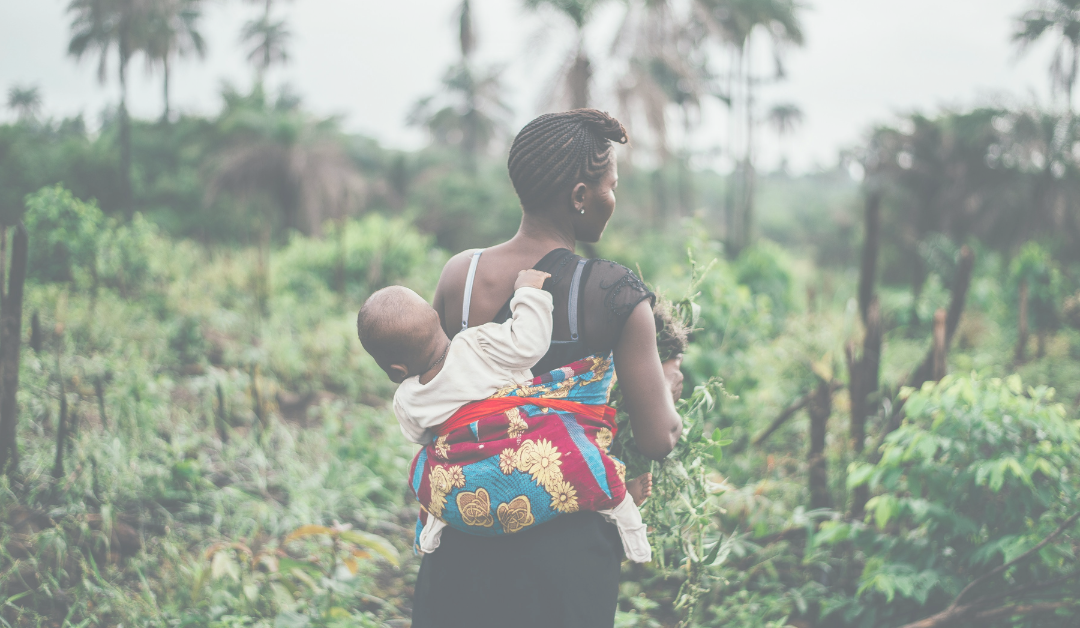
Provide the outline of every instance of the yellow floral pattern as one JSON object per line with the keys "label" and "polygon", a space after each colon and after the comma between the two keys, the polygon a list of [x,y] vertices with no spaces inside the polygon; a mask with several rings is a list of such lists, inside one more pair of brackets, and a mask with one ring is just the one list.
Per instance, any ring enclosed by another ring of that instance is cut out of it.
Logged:
{"label": "yellow floral pattern", "polygon": [[428,511],[438,518],[442,517],[446,503],[446,497],[453,488],[463,488],[465,484],[465,478],[461,467],[456,465],[451,467],[433,466],[429,475],[430,495]]}
{"label": "yellow floral pattern", "polygon": [[597,446],[607,452],[613,440],[613,436],[611,430],[605,427],[599,429],[596,434],[596,442]]}
{"label": "yellow floral pattern", "polygon": [[449,447],[446,435],[442,435],[436,439],[434,446],[436,457],[446,460],[449,453]]}
{"label": "yellow floral pattern", "polygon": [[612,462],[615,468],[616,473],[620,480],[625,483],[625,477],[626,469],[625,465],[616,459],[612,458]]}
{"label": "yellow floral pattern", "polygon": [[505,534],[510,534],[515,533],[533,524],[535,520],[531,511],[531,504],[529,500],[526,496],[522,495],[515,498],[509,502],[500,504],[497,509],[497,516]]}
{"label": "yellow floral pattern", "polygon": [[509,421],[508,430],[508,436],[515,439],[524,433],[529,427],[522,417],[520,409],[515,407],[508,409],[505,413]]}
{"label": "yellow floral pattern", "polygon": [[517,453],[514,449],[507,448],[502,451],[499,458],[500,469],[504,474],[509,475],[513,472],[517,464]]}
{"label": "yellow floral pattern", "polygon": [[492,527],[494,521],[491,513],[489,493],[483,488],[479,488],[476,492],[463,491],[457,495],[456,502],[463,521],[467,526]]}
{"label": "yellow floral pattern", "polygon": [[591,356],[583,359],[592,365],[588,371],[586,376],[577,381],[578,385],[584,386],[593,382],[602,380],[610,367],[611,362],[605,358],[597,356]]}
{"label": "yellow floral pattern", "polygon": [[[521,472],[530,474],[536,483],[550,492],[550,488],[563,479],[560,467],[561,463],[559,459],[562,455],[550,441],[544,440],[534,441],[526,439],[513,457],[514,467]],[[509,460],[503,462],[503,456],[500,456],[500,466],[506,474],[505,465],[509,465]]]}
{"label": "yellow floral pattern", "polygon": [[551,496],[551,508],[561,513],[570,513],[578,511],[579,507],[576,495],[576,491],[570,482],[560,481],[547,490]]}

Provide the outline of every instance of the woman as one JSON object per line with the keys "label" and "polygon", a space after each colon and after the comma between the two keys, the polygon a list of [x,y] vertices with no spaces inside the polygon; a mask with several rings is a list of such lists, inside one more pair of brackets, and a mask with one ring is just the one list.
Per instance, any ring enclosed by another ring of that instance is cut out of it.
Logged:
{"label": "woman", "polygon": [[[621,123],[601,111],[584,109],[540,116],[521,129],[510,150],[509,173],[524,212],[518,233],[506,242],[481,251],[467,251],[454,256],[443,269],[433,303],[450,338],[466,327],[507,319],[515,278],[521,269],[537,268],[553,275],[544,285],[554,296],[554,327],[551,349],[532,370],[537,375],[592,355],[611,352],[637,447],[644,455],[658,460],[670,453],[681,433],[681,421],[673,406],[683,387],[678,359],[661,364],[658,356],[652,310],[654,297],[634,274],[623,266],[602,260],[584,260],[573,253],[575,241],[598,242],[614,210],[617,167],[611,141],[625,143],[628,138]],[[545,524],[515,534],[492,537],[473,536],[450,529],[444,531],[440,548],[423,558],[415,589],[413,628],[501,627],[594,628],[614,625],[622,547],[615,527],[596,513],[583,511],[560,516]]]}

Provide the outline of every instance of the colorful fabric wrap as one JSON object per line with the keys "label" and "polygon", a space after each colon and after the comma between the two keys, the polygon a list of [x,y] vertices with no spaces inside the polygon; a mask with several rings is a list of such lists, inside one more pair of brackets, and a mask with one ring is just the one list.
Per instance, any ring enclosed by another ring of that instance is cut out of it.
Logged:
{"label": "colorful fabric wrap", "polygon": [[466,405],[437,430],[434,440],[419,451],[410,468],[410,485],[422,508],[416,529],[417,542],[427,516],[436,516],[457,530],[480,536],[512,534],[549,521],[560,514],[584,510],[604,510],[616,507],[625,497],[625,465],[607,453],[616,433],[615,410],[606,404],[614,378],[611,354],[605,357],[593,355],[537,377],[522,387],[502,389],[490,398]]}

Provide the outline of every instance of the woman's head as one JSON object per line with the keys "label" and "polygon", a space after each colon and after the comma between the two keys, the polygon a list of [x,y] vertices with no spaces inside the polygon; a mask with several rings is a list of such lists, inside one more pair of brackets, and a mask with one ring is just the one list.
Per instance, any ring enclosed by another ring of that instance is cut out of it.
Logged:
{"label": "woman's head", "polygon": [[617,180],[616,160],[611,142],[625,143],[629,140],[626,131],[619,121],[605,113],[594,109],[578,109],[560,113],[545,114],[528,123],[517,135],[510,150],[508,166],[511,179],[525,212],[565,211],[569,213],[577,240],[589,242],[598,240],[615,206],[613,190]]}

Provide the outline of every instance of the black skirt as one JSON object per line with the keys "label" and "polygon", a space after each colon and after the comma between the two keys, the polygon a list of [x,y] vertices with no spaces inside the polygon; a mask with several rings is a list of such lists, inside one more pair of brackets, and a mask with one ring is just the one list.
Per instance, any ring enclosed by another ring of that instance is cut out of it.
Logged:
{"label": "black skirt", "polygon": [[607,628],[613,626],[618,594],[619,571],[623,552],[617,529],[595,512],[579,512],[558,517],[540,526],[511,535],[488,537],[470,535],[448,527],[443,530],[439,549],[423,557],[415,590],[412,628]]}

